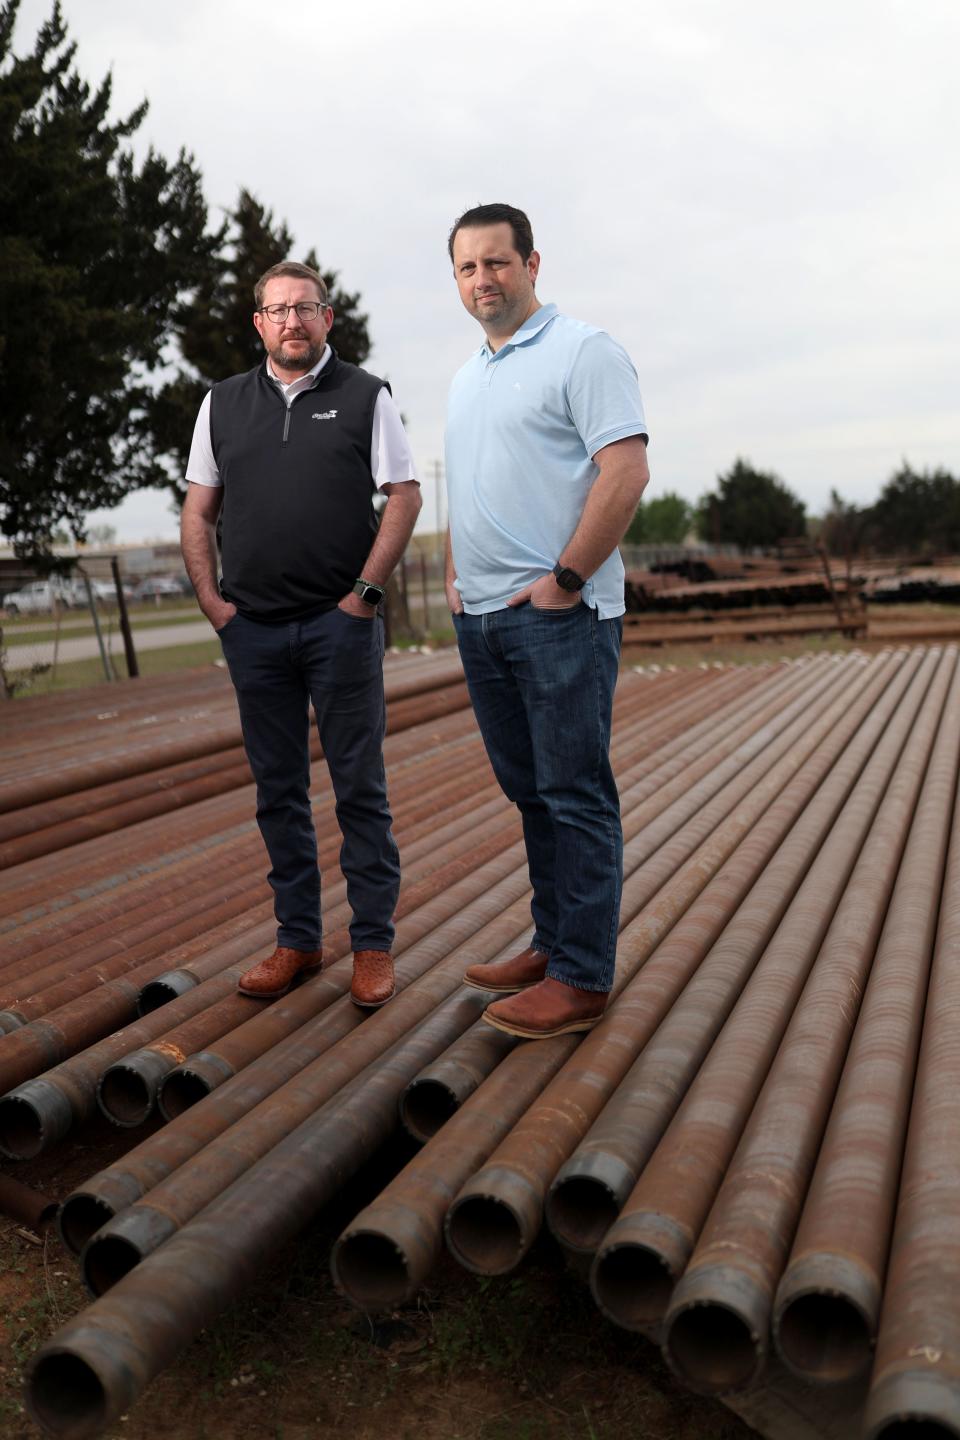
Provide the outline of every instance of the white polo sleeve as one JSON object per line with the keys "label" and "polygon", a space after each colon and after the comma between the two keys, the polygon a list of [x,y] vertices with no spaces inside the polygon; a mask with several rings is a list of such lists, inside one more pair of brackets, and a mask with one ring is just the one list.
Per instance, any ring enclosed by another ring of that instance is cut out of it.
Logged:
{"label": "white polo sleeve", "polygon": [[208,391],[201,404],[195,424],[185,478],[190,482],[212,487],[219,487],[222,483],[212,448],[210,429],[210,392]]}
{"label": "white polo sleeve", "polygon": [[387,484],[395,484],[418,480],[411,451],[399,411],[389,391],[384,386],[379,392],[374,411],[371,445],[371,472],[378,490]]}

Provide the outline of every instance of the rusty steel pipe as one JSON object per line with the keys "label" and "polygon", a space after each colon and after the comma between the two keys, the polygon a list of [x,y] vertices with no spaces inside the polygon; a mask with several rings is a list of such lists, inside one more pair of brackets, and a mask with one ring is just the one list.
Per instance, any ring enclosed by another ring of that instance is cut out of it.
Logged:
{"label": "rusty steel pipe", "polygon": [[[583,1141],[555,1177],[546,1199],[546,1219],[554,1235],[566,1248],[585,1255],[595,1252],[635,1186],[640,1174],[830,832],[899,701],[917,664],[901,665],[902,656],[891,656],[879,664],[871,683],[702,896],[701,906],[718,905],[726,926],[667,1017],[632,1066]],[[732,880],[765,832],[770,833],[793,788],[800,803],[806,787],[812,796],[741,902]],[[657,959],[680,964],[702,929],[699,912],[683,919],[657,952]]]}
{"label": "rusty steel pipe", "polygon": [[[145,913],[155,913],[158,903],[154,876],[134,877],[118,898],[96,894],[72,909],[67,920],[59,915],[42,917],[30,926],[20,926],[14,945],[61,955],[76,947],[75,933],[81,930],[86,944],[98,934],[117,929],[117,914],[126,914],[128,894],[144,897]],[[461,792],[484,781],[483,775],[463,774],[463,760],[470,754],[483,755],[478,736],[467,736],[465,744],[449,744],[449,755],[439,756],[431,768],[439,790],[450,784],[450,776]],[[251,817],[236,831],[223,837],[223,848],[230,851],[230,874],[238,862],[262,871],[263,863],[262,841]],[[415,816],[423,813],[422,787],[409,770],[401,768],[391,782],[394,803],[403,807],[397,816],[397,832],[406,820],[407,808]],[[340,844],[329,785],[320,786],[317,814],[318,843]],[[196,854],[192,852],[166,868],[166,887],[195,888],[203,883],[197,871]],[[88,925],[92,912],[101,923],[96,931]],[[0,942],[0,957],[10,948],[10,942]],[[417,805],[409,806],[409,798],[416,794]],[[3,970],[6,974],[10,958],[3,959]]]}
{"label": "rusty steel pipe", "polygon": [[477,1024],[410,1082],[400,1099],[400,1121],[414,1140],[424,1143],[433,1137],[514,1047],[515,1038],[489,1025]]}
{"label": "rusty steel pipe", "polygon": [[[546,1191],[557,1170],[582,1137],[585,1119],[592,1120],[690,977],[727,916],[718,917],[707,940],[688,953],[686,968],[671,967],[657,1009],[640,1000],[637,1019],[617,1020],[616,1009],[589,1038],[577,1059],[576,1083],[571,1097],[562,1094],[565,1082],[558,1080],[484,1166],[464,1187],[446,1218],[447,1241],[457,1260],[480,1273],[500,1273],[517,1265],[539,1231]],[[795,717],[716,798],[723,800],[725,814],[735,796],[735,808],[705,844],[686,875],[686,897],[675,918],[699,895],[772,803],[836,725],[852,701],[845,686],[838,698],[833,684],[824,692],[810,691],[817,699],[798,714],[794,703],[783,714]],[[619,953],[616,989],[635,972],[640,960],[648,955],[641,937],[638,954],[632,953],[633,931],[628,927]],[[779,819],[780,838],[795,813],[792,799],[790,812]],[[629,881],[623,891],[625,914],[630,915]],[[678,897],[683,891],[680,870],[672,882]],[[853,699],[866,681],[861,669],[853,693]],[[599,1068],[590,1068],[598,1052],[607,1056]],[[639,984],[637,996],[644,996],[650,979]],[[754,863],[751,880],[758,874],[762,861]],[[711,806],[706,805],[700,818],[710,816]],[[625,1047],[624,1036],[632,1034],[632,1043]]]}
{"label": "rusty steel pipe", "polygon": [[[162,753],[164,768],[226,750],[242,753],[240,726],[230,691],[230,699],[228,719],[218,719],[204,732],[169,737],[150,732],[147,748],[113,742],[109,753],[92,756],[86,752],[68,770],[44,770],[20,778],[18,782],[0,784],[0,814],[120,781],[159,769],[156,758]],[[404,729],[466,707],[465,684],[453,665],[441,676],[437,675],[429,686],[385,677],[385,694],[390,726],[390,708],[394,710],[393,730]],[[319,744],[314,737],[313,745],[319,755]]]}
{"label": "rusty steel pipe", "polygon": [[[46,1151],[66,1135],[75,1122],[94,1113],[96,1106],[96,1086],[103,1071],[112,1061],[225,996],[233,993],[244,965],[237,965],[188,992],[165,1008],[120,1029],[10,1090],[0,1098],[0,1152],[12,1159],[28,1159]],[[27,1034],[26,1029],[8,1037],[12,1042]]]}
{"label": "rusty steel pipe", "polygon": [[[161,871],[187,854],[204,855],[211,844],[220,843],[225,825],[235,825],[238,833],[249,833],[253,824],[250,799],[241,791],[210,799],[197,806],[142,822],[136,829],[137,846],[131,857],[130,836],[121,841],[110,835],[92,839],[64,854],[47,855],[30,864],[29,883],[19,867],[0,873],[0,914],[9,920],[29,907],[30,915],[39,914],[48,906],[51,884],[55,881],[59,902],[72,891],[82,897],[149,870]],[[475,737],[475,721],[471,711],[464,709],[429,726],[418,726],[387,738],[383,747],[387,766],[400,765],[414,755],[420,759],[441,737],[444,744],[465,736]]]}
{"label": "rusty steel pipe", "polygon": [[[0,1151],[18,1159],[38,1154],[63,1137],[70,1125],[92,1113],[96,1103],[96,1086],[101,1073],[109,1064],[200,1011],[214,1001],[230,995],[246,965],[242,962],[219,972],[166,1006],[87,1048],[36,1079],[30,1079],[0,1098]],[[504,852],[500,833],[489,847],[496,852],[496,859],[466,879],[469,886],[481,886],[489,873],[499,877],[515,870],[519,846]],[[443,887],[445,875],[430,877],[429,888],[409,886],[398,904],[398,915],[422,902],[423,896]],[[33,1048],[49,1040],[47,1032],[35,1024],[9,1037],[8,1045],[23,1039],[25,1047],[29,1040]],[[327,954],[345,956],[350,950],[349,932],[344,928],[326,938]],[[459,903],[459,895],[449,890],[441,901],[448,908]],[[118,994],[129,1009],[129,987]],[[452,861],[448,870],[462,869],[463,862]],[[482,845],[471,861],[471,867],[483,852]],[[429,914],[417,923],[431,925]]]}
{"label": "rusty steel pipe", "polygon": [[[150,1114],[162,1083],[200,1048],[221,1040],[221,1052],[205,1050],[205,1062],[214,1065],[222,1080],[255,1056],[346,993],[351,980],[343,967],[325,983],[309,982],[277,1016],[274,1006],[265,1021],[252,1010],[248,996],[230,996],[151,1045],[115,1062],[103,1073],[97,1094],[98,1103],[108,1118],[125,1125],[141,1124]],[[496,812],[473,831],[470,856],[453,856],[429,875],[403,886],[396,910],[397,932],[394,951],[398,956],[459,907],[475,897],[478,868],[510,849],[513,853],[501,864],[492,863],[489,876],[515,869],[517,821]],[[325,947],[327,966],[351,952],[349,932],[343,929],[328,936]],[[163,1112],[168,1118],[177,1111],[175,1085]],[[191,1066],[189,1085],[197,1089],[196,1068]]]}
{"label": "rusty steel pipe", "polygon": [[869,836],[827,936],[683,1276],[676,1286],[665,1318],[663,1348],[668,1361],[687,1383],[714,1393],[746,1386],[762,1372],[768,1349],[774,1292],[784,1267],[875,952],[956,661],[956,651],[944,655],[891,781],[878,821]]}
{"label": "rusty steel pipe", "polygon": [[[31,1364],[26,1402],[33,1418],[51,1433],[77,1440],[95,1433],[129,1408],[145,1385],[187,1342],[253,1280],[262,1262],[299,1230],[394,1129],[398,1094],[414,1073],[449,1043],[451,1015],[437,1012],[368,1071],[348,1097],[313,1114],[216,1201],[37,1352]],[[477,992],[461,991],[443,1011],[455,1010],[461,1028],[475,1016],[482,1000]]]}
{"label": "rusty steel pipe", "polygon": [[747,983],[743,993],[661,1138],[672,1109],[650,1101],[648,1115],[638,1114],[638,1150],[642,1161],[653,1152],[617,1219],[595,1255],[590,1286],[600,1308],[614,1322],[628,1329],[644,1330],[661,1323],[675,1280],[683,1271],[691,1251],[866,840],[877,821],[890,781],[929,683],[934,657],[905,668],[910,684],[828,836]]}
{"label": "rusty steel pipe", "polygon": [[58,1202],[6,1175],[0,1173],[0,1213],[13,1219],[38,1233],[42,1233],[57,1215]]}
{"label": "rusty steel pipe", "polygon": [[960,809],[955,809],[921,1041],[873,1368],[864,1417],[864,1440],[908,1440],[912,1435],[930,1440],[957,1440],[960,1435],[960,1315],[956,1304],[960,1288],[960,1257],[956,1221],[960,1205],[960,1054],[957,1043],[960,1021]]}
{"label": "rusty steel pipe", "polygon": [[[409,1195],[415,1199],[399,1201],[392,1214],[407,1215],[408,1229],[390,1231],[387,1252],[391,1245],[396,1260],[388,1304],[412,1293],[431,1267],[439,1247],[441,1226],[450,1201],[481,1159],[485,1158],[573,1051],[579,1037],[570,1036],[515,1048],[395,1183],[400,1186],[410,1185]],[[632,895],[647,906],[637,921],[635,958],[637,967],[654,949],[708,878],[714,852],[708,845],[709,862],[702,854],[684,868],[675,894],[667,883],[679,863],[676,853],[665,860],[662,846],[645,864],[646,876],[633,888]],[[391,1224],[374,1203],[364,1214],[362,1247],[369,1251],[370,1236],[380,1223]],[[724,844],[731,848],[744,822],[738,815],[729,822],[717,853],[722,854]],[[630,913],[630,881],[625,886],[625,916]],[[344,1260],[338,1272],[339,1283],[348,1286]],[[392,1186],[384,1195],[384,1206],[391,1205],[395,1191]],[[370,1292],[365,1289],[358,1303],[370,1303]],[[363,1261],[364,1269],[369,1281],[370,1267]],[[648,841],[643,832],[638,849]],[[685,846],[680,859],[690,850]],[[508,1241],[505,1251],[513,1252]],[[644,895],[644,879],[649,893]]]}
{"label": "rusty steel pipe", "polygon": [[[80,1259],[87,1288],[96,1295],[117,1282],[126,1274],[229,1189],[245,1185],[252,1163],[268,1155],[297,1127],[325,1108],[335,1116],[356,1106],[371,1082],[377,1085],[380,1070],[391,1073],[391,1058],[416,1054],[424,1030],[433,1037],[427,1059],[448,1045],[452,1038],[473,1023],[489,998],[459,985],[465,963],[461,952],[433,969],[400,997],[402,1001],[326,1049],[230,1127],[222,1130],[169,1177],[100,1228],[85,1244]],[[498,918],[488,930],[488,940],[503,937],[504,925]],[[396,1094],[389,1128],[396,1126],[396,1099],[412,1073],[407,1069]],[[65,1214],[63,1229],[69,1233],[77,1216]],[[103,1192],[101,1187],[96,1215],[102,1215]]]}
{"label": "rusty steel pipe", "polygon": [[[579,1130],[601,1103],[604,1090],[616,1084],[616,1076],[653,1022],[708,946],[711,935],[723,928],[739,894],[743,893],[776,849],[806,797],[820,781],[839,750],[877,700],[897,663],[889,661],[875,664],[863,678],[864,691],[858,700],[846,695],[838,703],[844,714],[828,711],[821,724],[823,746],[774,803],[652,957],[637,981],[638,1016],[629,1008],[628,989],[604,1028],[604,1042],[589,1038],[519,1126],[522,1133],[538,1112],[550,1118],[535,1124],[525,1179],[532,1184],[533,1162],[543,1141],[542,1129],[549,1129],[550,1165],[554,1164],[564,1143],[554,1122]],[[473,1091],[503,1055],[508,1037],[482,1026],[459,1041],[410,1087],[400,1110],[411,1133],[426,1140]],[[571,1086],[571,1074],[584,1076],[585,1094]],[[618,1053],[610,1062],[599,1057],[613,1045]],[[655,976],[663,974],[661,993],[654,992]],[[781,908],[785,904],[780,883],[775,892]]]}
{"label": "rusty steel pipe", "polygon": [[459,986],[466,965],[496,957],[526,932],[529,922],[526,879],[515,874],[497,884],[491,884],[476,902],[464,906],[455,918],[420,942],[421,950],[437,962],[426,975],[368,1021],[357,1029],[349,1025],[346,1010],[337,1018],[321,1016],[251,1062],[200,1106],[187,1109],[166,1127],[99,1174],[66,1200],[59,1216],[64,1243],[77,1254],[91,1234],[110,1217],[134,1203],[210,1145],[213,1140],[298,1075],[327,1050],[332,1027],[341,1026],[334,1038],[342,1042],[323,1082],[347,1083],[410,1027],[421,1022],[440,997],[444,999]]}
{"label": "rusty steel pipe", "polygon": [[803,1378],[823,1382],[851,1381],[867,1371],[872,1361],[909,1109],[910,1081],[915,1073],[960,757],[960,666],[955,671],[861,1009],[789,1261],[777,1289],[773,1315],[774,1342],[784,1363]]}
{"label": "rusty steel pipe", "polygon": [[[506,1052],[502,1039],[482,1030],[456,1041],[449,1055],[442,1057],[426,1077],[417,1077],[401,1102],[401,1118],[416,1138],[426,1139],[492,1070]],[[659,767],[646,785],[637,785],[623,794],[624,805],[633,796],[648,797],[652,791],[657,797],[653,810],[649,806],[640,812],[640,820],[627,816],[624,825],[624,834],[628,842],[624,859],[627,872],[638,867],[639,860],[646,857],[647,850],[639,851],[629,843],[634,833],[650,820],[657,809],[665,808],[669,795],[662,783],[662,772]],[[693,747],[680,755],[687,780],[695,778],[700,772],[689,765],[689,757],[695,752]],[[708,754],[704,774],[713,771],[716,760],[715,752]],[[838,711],[821,724],[828,729],[840,715]],[[422,1119],[417,1119],[413,1111],[419,1106],[422,1110]],[[626,917],[630,904],[629,900],[623,909]],[[738,732],[733,739],[738,742],[742,737]],[[436,1106],[432,1116],[428,1108]],[[844,706],[849,702],[845,700],[837,703]]]}

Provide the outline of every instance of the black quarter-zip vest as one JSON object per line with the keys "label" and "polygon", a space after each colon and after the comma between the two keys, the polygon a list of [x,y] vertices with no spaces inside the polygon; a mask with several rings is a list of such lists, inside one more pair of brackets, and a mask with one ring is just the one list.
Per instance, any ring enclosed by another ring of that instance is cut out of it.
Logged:
{"label": "black quarter-zip vest", "polygon": [[296,395],[289,409],[277,385],[267,375],[265,361],[254,369],[216,384],[211,391],[210,426],[213,451],[223,485],[222,530],[222,594],[250,618],[274,622],[300,618],[333,608],[360,575],[377,530],[370,459],[374,408],[385,382],[332,354],[313,387]]}

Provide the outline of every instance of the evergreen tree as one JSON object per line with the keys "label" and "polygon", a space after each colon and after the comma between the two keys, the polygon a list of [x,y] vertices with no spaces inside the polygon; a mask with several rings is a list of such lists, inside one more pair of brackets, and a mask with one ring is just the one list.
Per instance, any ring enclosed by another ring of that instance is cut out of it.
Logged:
{"label": "evergreen tree", "polygon": [[185,151],[172,164],[151,149],[137,166],[127,144],[146,114],[146,102],[122,120],[110,121],[111,77],[93,89],[80,77],[58,2],[38,32],[31,54],[14,54],[13,37],[19,0],[0,3],[0,527],[21,555],[50,560],[51,536],[60,524],[82,539],[87,512],[117,503],[127,491],[150,481],[153,471],[145,418],[151,395],[150,372],[160,365],[175,311],[207,275],[222,238],[209,232],[199,172]]}
{"label": "evergreen tree", "polygon": [[878,549],[889,554],[929,555],[960,550],[960,483],[944,468],[916,473],[905,460],[900,468],[889,480],[869,513],[873,538]]}
{"label": "evergreen tree", "polygon": [[774,474],[757,470],[747,461],[737,458],[729,473],[718,477],[718,490],[703,497],[699,503],[696,515],[697,529],[702,539],[712,543],[733,543],[745,548],[774,546],[781,539],[803,536],[806,531],[805,506]]}
{"label": "evergreen tree", "polygon": [[691,526],[692,508],[683,498],[672,492],[666,492],[648,501],[641,501],[624,538],[627,544],[682,544]]}
{"label": "evergreen tree", "polygon": [[[255,283],[271,265],[294,256],[295,242],[285,222],[276,220],[248,191],[241,190],[236,209],[228,213],[224,245],[203,287],[176,311],[176,336],[182,359],[174,379],[161,388],[150,409],[155,451],[166,458],[166,465],[158,470],[154,483],[167,483],[181,501],[187,485],[183,478],[198,408],[206,391],[221,378],[253,368],[263,357],[263,346],[252,322]],[[338,288],[338,273],[323,271],[312,249],[303,261],[323,275],[335,316],[331,341],[341,359],[361,365],[371,351],[367,316],[359,310],[360,296]]]}

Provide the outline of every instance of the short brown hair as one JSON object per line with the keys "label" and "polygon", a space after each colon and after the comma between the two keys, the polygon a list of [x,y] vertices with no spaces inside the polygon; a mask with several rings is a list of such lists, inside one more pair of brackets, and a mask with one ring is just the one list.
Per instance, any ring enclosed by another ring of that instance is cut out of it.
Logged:
{"label": "short brown hair", "polygon": [[262,308],[266,284],[275,277],[288,276],[312,281],[318,289],[321,302],[326,307],[329,303],[327,288],[323,278],[315,269],[299,262],[291,261],[282,261],[266,270],[255,284],[255,305],[258,310]]}
{"label": "short brown hair", "polygon": [[501,223],[508,223],[512,230],[514,246],[525,264],[534,250],[534,243],[531,224],[526,214],[515,207],[502,203],[478,205],[465,212],[455,221],[448,238],[448,253],[452,263],[454,240],[459,229],[484,227]]}

